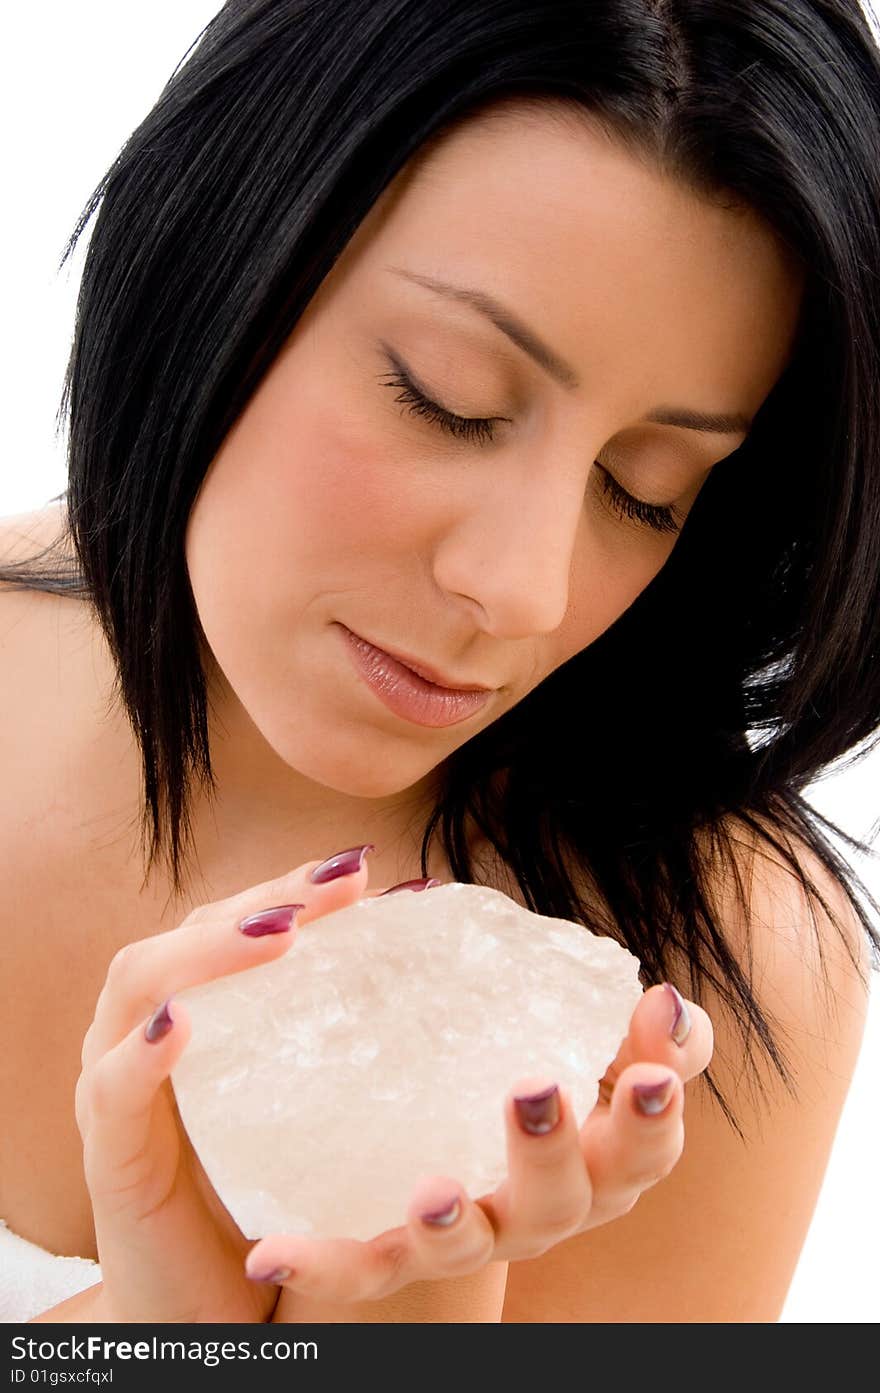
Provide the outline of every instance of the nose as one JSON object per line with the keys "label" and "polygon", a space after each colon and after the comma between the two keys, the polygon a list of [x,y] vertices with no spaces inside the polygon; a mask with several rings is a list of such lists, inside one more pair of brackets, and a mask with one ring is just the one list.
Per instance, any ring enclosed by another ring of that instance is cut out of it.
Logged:
{"label": "nose", "polygon": [[480,627],[496,636],[512,639],[552,633],[562,624],[568,609],[573,568],[583,517],[587,470],[580,450],[575,466],[543,468],[532,457],[513,468],[499,461],[495,478],[483,473],[465,500],[457,504],[454,521],[448,526],[435,552],[434,577],[446,594],[461,596],[479,608]]}

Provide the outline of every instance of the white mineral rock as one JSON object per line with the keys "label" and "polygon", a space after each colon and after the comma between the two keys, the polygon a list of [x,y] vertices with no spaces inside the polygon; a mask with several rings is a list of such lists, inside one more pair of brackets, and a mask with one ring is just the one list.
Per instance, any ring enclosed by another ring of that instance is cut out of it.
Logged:
{"label": "white mineral rock", "polygon": [[366,1239],[403,1223],[414,1183],[422,1176],[446,1175],[460,1182],[472,1199],[491,1193],[507,1174],[503,1098],[522,1076],[542,1074],[569,1088],[579,1126],[597,1101],[599,1081],[616,1054],[641,994],[638,960],[610,938],[595,936],[578,924],[531,913],[497,890],[454,882],[420,892],[405,891],[369,898],[298,928],[291,949],[277,960],[177,993],[192,1017],[192,1037],[171,1076],[182,1121],[212,1185],[247,1238],[281,1232]]}

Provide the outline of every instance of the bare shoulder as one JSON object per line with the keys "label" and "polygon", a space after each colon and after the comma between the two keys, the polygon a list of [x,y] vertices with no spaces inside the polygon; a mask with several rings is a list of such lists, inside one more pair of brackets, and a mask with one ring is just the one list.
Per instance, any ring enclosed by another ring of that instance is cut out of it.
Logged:
{"label": "bare shoulder", "polygon": [[[4,796],[0,801],[0,860],[4,865],[4,907],[34,893],[50,895],[73,866],[83,879],[100,860],[97,850],[108,839],[122,781],[113,772],[114,762],[120,774],[127,767],[113,724],[106,719],[110,658],[89,607],[79,598],[0,583],[0,756]],[[60,509],[56,508],[0,519],[0,566],[34,558],[63,534],[64,519]],[[17,933],[21,935],[25,949],[33,931],[7,912],[2,921],[4,949],[8,952]],[[43,919],[46,925],[52,915],[44,908]]]}
{"label": "bare shoulder", "polygon": [[[78,598],[0,585],[0,863],[4,872],[0,909],[0,1043],[0,1214],[14,1231],[56,1253],[95,1256],[93,1228],[81,1170],[81,1144],[72,1105],[82,1042],[111,957],[119,943],[139,933],[136,881],[128,869],[133,838],[131,820],[137,805],[138,767],[123,720],[108,712],[114,673],[107,649],[88,605]],[[59,536],[64,520],[58,509],[0,519],[0,565],[32,558]]]}
{"label": "bare shoulder", "polygon": [[[817,1048],[855,1046],[857,1055],[867,1010],[871,967],[868,940],[842,883],[803,839],[785,834],[758,818],[759,832],[739,817],[731,816],[725,825],[736,853],[732,859],[716,860],[713,878],[714,906],[736,960],[745,963],[752,956],[754,985],[769,1016],[777,1018],[785,1036],[791,1040],[792,1065],[802,1073],[805,1087]],[[748,921],[743,913],[743,899],[748,907]]]}
{"label": "bare shoulder", "polygon": [[[56,863],[68,860],[84,874],[106,869],[106,855],[115,844],[129,849],[131,811],[138,806],[139,768],[132,735],[117,697],[117,673],[107,642],[90,604],[77,595],[25,589],[0,582],[0,760],[7,797],[0,802],[0,853],[10,865],[27,850],[27,863],[41,851],[45,862],[51,846]],[[72,557],[62,508],[54,506],[41,511],[0,519],[0,566],[33,559],[51,569],[58,558]],[[40,558],[41,550],[58,544],[54,551]]]}
{"label": "bare shoulder", "polygon": [[29,511],[0,518],[0,566],[30,558],[45,547],[52,545],[63,532],[65,517],[63,505],[56,502],[42,509]]}
{"label": "bare shoulder", "polygon": [[[44,938],[52,922],[62,934],[70,930],[74,917],[70,899],[82,907],[105,878],[116,885],[132,844],[131,818],[137,806],[138,762],[130,731],[115,699],[116,673],[108,647],[90,605],[76,596],[20,589],[0,583],[0,758],[5,796],[0,801],[0,860],[5,865],[4,898],[6,909],[33,896],[64,895],[69,903],[65,915],[43,908]],[[62,510],[54,508],[0,520],[0,565],[33,558],[64,534]],[[8,952],[17,932],[22,940],[22,952],[32,951],[33,926],[6,913],[2,923],[4,949]]]}
{"label": "bare shoulder", "polygon": [[[61,733],[66,716],[72,716],[88,689],[90,670],[93,675],[95,630],[86,606],[79,599],[0,582],[0,749],[7,789],[24,781],[34,788],[38,774],[53,782],[59,771],[52,763],[60,752],[53,733]],[[49,564],[40,554],[63,536],[64,515],[58,506],[0,519],[0,567],[36,558]]]}
{"label": "bare shoulder", "polygon": [[[40,624],[46,622],[51,614],[59,617],[62,612],[69,618],[74,618],[79,608],[75,601],[42,590],[21,588],[15,581],[4,578],[0,583],[0,682],[6,676],[5,688],[12,684],[14,690],[23,687],[21,664],[45,651],[45,645],[40,632]],[[58,504],[44,509],[0,518],[0,567],[11,567],[30,561],[47,565],[50,557],[41,555],[45,549],[55,546],[64,536],[65,514]],[[4,701],[4,723],[8,728],[8,709]],[[4,689],[4,698],[11,694]]]}
{"label": "bare shoulder", "polygon": [[[745,824],[733,819],[727,824],[735,849],[733,863],[720,856],[712,882],[714,911],[730,948],[752,986],[795,1084],[790,1092],[758,1044],[754,1052],[758,1080],[747,1070],[741,1028],[711,989],[700,1001],[711,1017],[716,1037],[711,1074],[734,1112],[743,1135],[738,1135],[700,1078],[686,1086],[684,1152],[672,1173],[644,1194],[628,1215],[555,1247],[540,1258],[510,1265],[503,1320],[514,1322],[774,1322],[779,1318],[814,1211],[864,1034],[870,967],[865,934],[841,884],[804,842],[788,840],[798,867],[821,895],[843,930],[842,937],[784,858]],[[749,915],[744,915],[737,885],[743,890]]]}

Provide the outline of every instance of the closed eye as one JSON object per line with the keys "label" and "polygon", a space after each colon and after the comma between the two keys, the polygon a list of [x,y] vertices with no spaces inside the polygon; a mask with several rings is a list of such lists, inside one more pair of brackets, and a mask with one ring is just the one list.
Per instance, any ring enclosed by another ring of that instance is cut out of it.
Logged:
{"label": "closed eye", "polygon": [[598,460],[593,463],[601,471],[603,488],[611,504],[621,515],[632,519],[658,532],[676,534],[681,531],[685,518],[673,505],[656,505],[637,498],[624,489]]}
{"label": "closed eye", "polygon": [[399,363],[392,372],[380,379],[386,385],[400,389],[395,400],[407,406],[411,414],[418,415],[440,426],[456,437],[483,444],[494,439],[496,423],[510,420],[504,417],[474,418],[463,417],[451,412],[425,395],[412,381]]}
{"label": "closed eye", "polygon": [[[393,370],[379,379],[383,384],[397,389],[396,401],[404,405],[411,414],[421,417],[457,438],[483,445],[494,441],[497,424],[510,421],[505,417],[464,417],[450,411],[424,394],[415,384],[399,362],[389,356],[388,361],[393,364]],[[601,471],[603,493],[617,514],[658,532],[678,534],[685,520],[673,505],[657,505],[635,498],[596,460],[595,467]]]}

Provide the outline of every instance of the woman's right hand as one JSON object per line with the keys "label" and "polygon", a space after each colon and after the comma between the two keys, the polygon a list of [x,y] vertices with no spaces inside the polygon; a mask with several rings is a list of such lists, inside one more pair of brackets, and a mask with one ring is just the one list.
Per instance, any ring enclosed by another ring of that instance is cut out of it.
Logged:
{"label": "woman's right hand", "polygon": [[[368,874],[364,861],[369,845],[321,861],[309,861],[285,876],[192,911],[177,929],[126,944],[113,958],[82,1048],[82,1069],[75,1092],[76,1121],[84,1144],[84,1172],[92,1203],[102,1280],[98,1319],[114,1322],[212,1322],[257,1323],[269,1321],[278,1291],[245,1277],[245,1257],[251,1246],[217,1196],[193,1150],[177,1111],[169,1075],[191,1038],[191,1020],[183,1003],[171,1002],[173,1024],[151,1041],[144,1032],[152,1019],[162,1026],[164,1004],[181,990],[279,958],[290,948],[296,928],[365,897]],[[241,922],[278,906],[300,906],[287,931],[264,932],[250,937],[240,929]],[[329,879],[315,884],[310,877],[316,871]]]}

